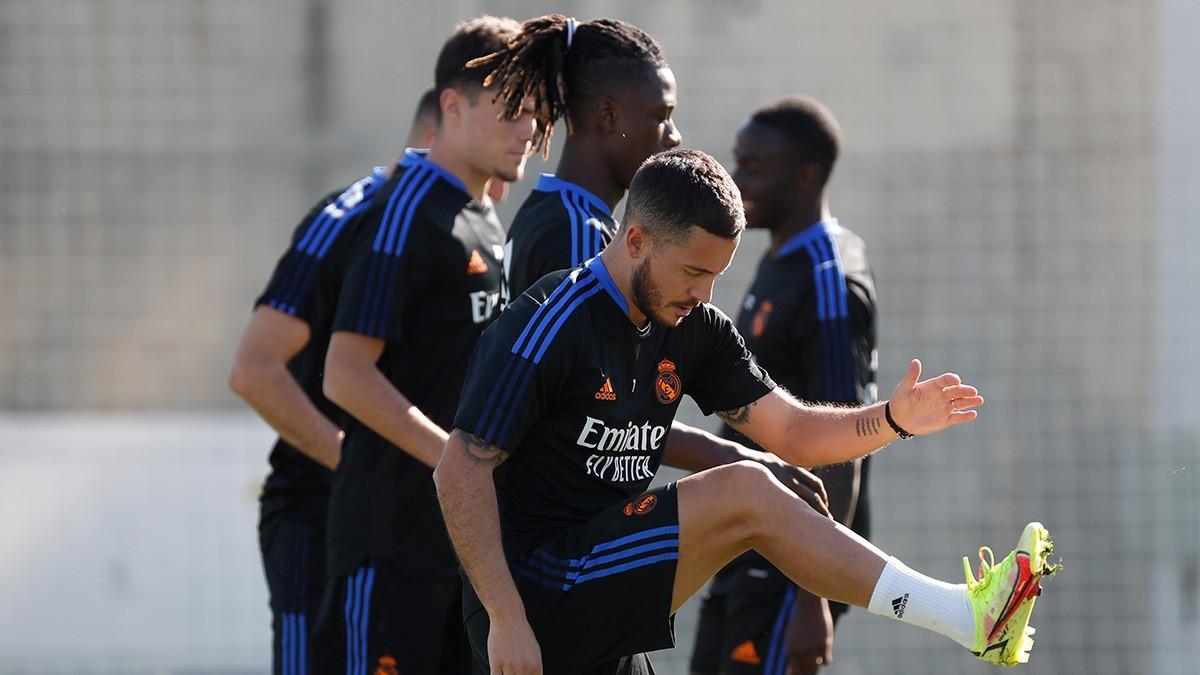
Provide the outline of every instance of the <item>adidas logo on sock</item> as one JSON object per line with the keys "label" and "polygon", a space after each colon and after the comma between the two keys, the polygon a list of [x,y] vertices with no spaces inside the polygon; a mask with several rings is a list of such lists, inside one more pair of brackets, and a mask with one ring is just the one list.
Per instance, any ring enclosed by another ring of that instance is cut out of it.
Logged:
{"label": "adidas logo on sock", "polygon": [[906,592],[905,594],[892,600],[891,602],[896,618],[901,619],[903,618],[909,596]]}

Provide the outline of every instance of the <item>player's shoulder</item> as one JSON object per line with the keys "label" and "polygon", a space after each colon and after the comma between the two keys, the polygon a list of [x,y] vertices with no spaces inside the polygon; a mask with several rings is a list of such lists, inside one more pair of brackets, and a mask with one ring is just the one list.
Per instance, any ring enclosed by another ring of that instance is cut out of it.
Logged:
{"label": "player's shoulder", "polygon": [[457,180],[432,163],[412,160],[408,154],[389,180],[379,188],[365,217],[365,224],[361,227],[363,234],[373,250],[398,253],[405,249],[415,236],[425,240],[430,232],[439,231],[452,232],[459,217],[487,219],[487,207],[480,205],[478,215],[466,208],[473,203],[468,193],[453,182]]}
{"label": "player's shoulder", "polygon": [[556,193],[535,190],[527,197],[514,217],[509,230],[508,238],[515,241],[534,236],[546,236],[566,232],[566,228],[570,221],[570,217],[563,202]]}
{"label": "player's shoulder", "polygon": [[344,187],[329,191],[313,204],[305,215],[296,225],[293,230],[293,244],[303,238],[314,223],[322,214],[329,205],[334,203],[340,194],[344,191]]}
{"label": "player's shoulder", "polygon": [[688,335],[705,335],[725,333],[732,331],[736,332],[733,320],[721,309],[715,305],[708,303],[702,303],[693,309],[691,313],[679,323],[678,329]]}
{"label": "player's shoulder", "polygon": [[554,343],[569,341],[580,332],[579,326],[588,324],[586,319],[579,320],[588,314],[585,303],[574,302],[581,294],[577,288],[580,270],[558,270],[544,276],[506,306],[499,317],[488,329],[493,338],[512,345],[513,351],[538,362]]}
{"label": "player's shoulder", "polygon": [[[573,297],[578,293],[571,293],[572,287],[579,282],[578,270],[558,270],[541,277],[505,308],[504,313],[514,315],[511,320],[527,322],[533,319],[535,314],[545,314],[552,311],[554,306],[560,304],[564,296]],[[565,307],[554,313],[560,315]]]}
{"label": "player's shoulder", "polygon": [[368,208],[375,193],[387,181],[387,168],[376,166],[370,174],[328,192],[319,199],[294,229],[292,245],[310,253],[326,250],[343,230],[344,223],[348,221],[357,222],[361,214]]}
{"label": "player's shoulder", "polygon": [[830,236],[836,244],[844,271],[848,274],[870,271],[867,255],[867,246],[865,240],[857,234],[839,222],[835,222],[828,229]]}

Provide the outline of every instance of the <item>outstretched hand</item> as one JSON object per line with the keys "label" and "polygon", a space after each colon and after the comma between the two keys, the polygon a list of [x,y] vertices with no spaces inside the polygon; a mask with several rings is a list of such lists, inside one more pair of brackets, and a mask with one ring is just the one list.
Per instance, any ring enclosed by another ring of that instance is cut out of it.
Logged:
{"label": "outstretched hand", "polygon": [[897,424],[906,431],[915,435],[933,434],[955,425],[967,423],[979,416],[976,409],[985,402],[974,386],[964,384],[957,374],[947,373],[931,379],[919,381],[922,368],[920,360],[914,359],[904,377],[894,390],[890,402],[891,415]]}

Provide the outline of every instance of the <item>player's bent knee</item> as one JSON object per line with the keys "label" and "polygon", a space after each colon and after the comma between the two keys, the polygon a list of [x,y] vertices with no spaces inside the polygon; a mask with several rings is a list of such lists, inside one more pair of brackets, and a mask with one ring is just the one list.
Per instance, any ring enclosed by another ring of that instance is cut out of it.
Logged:
{"label": "player's bent knee", "polygon": [[731,463],[710,470],[721,477],[721,489],[738,490],[744,490],[761,489],[772,480],[770,470],[762,464],[751,460],[742,460]]}
{"label": "player's bent knee", "polygon": [[774,478],[769,469],[760,463],[749,460],[743,460],[721,467],[724,480],[721,488],[724,494],[730,495],[731,499],[737,504],[739,509],[744,511],[747,518],[753,520],[769,511],[778,488],[782,487]]}

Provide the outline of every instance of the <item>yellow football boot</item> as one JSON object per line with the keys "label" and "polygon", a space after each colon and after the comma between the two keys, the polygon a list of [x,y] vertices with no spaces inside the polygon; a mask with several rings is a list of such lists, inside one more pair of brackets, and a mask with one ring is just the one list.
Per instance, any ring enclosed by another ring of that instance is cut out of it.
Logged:
{"label": "yellow football boot", "polygon": [[1035,600],[1041,593],[1041,580],[1059,571],[1062,565],[1049,563],[1047,556],[1054,550],[1049,533],[1039,522],[1031,522],[1025,528],[1015,550],[997,564],[990,548],[982,546],[979,551],[980,564],[977,578],[972,576],[968,559],[963,558],[969,597],[975,614],[976,640],[972,653],[986,662],[1000,666],[1011,666],[1027,662],[1033,643],[1034,628],[1028,625]]}

